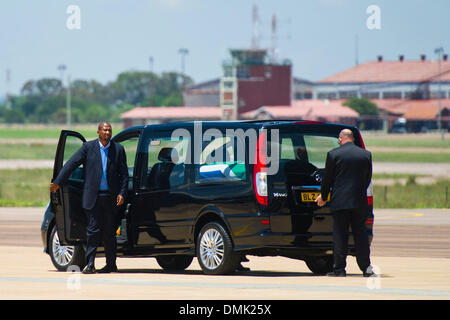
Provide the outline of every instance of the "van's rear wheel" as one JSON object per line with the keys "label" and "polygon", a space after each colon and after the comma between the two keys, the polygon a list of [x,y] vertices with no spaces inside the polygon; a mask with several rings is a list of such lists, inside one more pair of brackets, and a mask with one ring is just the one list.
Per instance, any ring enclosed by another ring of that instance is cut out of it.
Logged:
{"label": "van's rear wheel", "polygon": [[305,259],[305,262],[308,267],[314,274],[323,275],[333,271],[333,265],[334,261],[333,259],[333,255],[326,255],[322,256],[310,256]]}
{"label": "van's rear wheel", "polygon": [[52,262],[56,269],[60,271],[67,271],[68,267],[74,265],[79,266],[80,270],[84,267],[85,263],[85,255],[83,247],[81,245],[69,246],[61,244],[55,225],[52,230],[49,241],[49,254]]}
{"label": "van's rear wheel", "polygon": [[184,270],[189,267],[191,263],[193,260],[193,256],[181,255],[163,255],[165,256],[160,256],[156,257],[157,262],[161,268],[165,270],[172,271],[180,271]]}
{"label": "van's rear wheel", "polygon": [[240,255],[234,252],[233,251],[233,246],[230,235],[221,224],[217,222],[210,222],[203,227],[198,235],[196,248],[198,261],[202,269],[205,274],[225,274],[233,272],[236,268],[240,260]]}

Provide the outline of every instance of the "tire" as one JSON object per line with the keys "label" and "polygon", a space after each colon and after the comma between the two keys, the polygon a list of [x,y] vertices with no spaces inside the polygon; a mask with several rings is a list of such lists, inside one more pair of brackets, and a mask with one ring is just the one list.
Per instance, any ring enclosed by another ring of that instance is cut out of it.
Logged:
{"label": "tire", "polygon": [[56,269],[60,271],[66,271],[71,266],[77,266],[82,270],[85,264],[85,254],[82,245],[68,246],[61,245],[56,229],[56,225],[54,225],[50,235],[48,249],[49,247],[49,254],[52,262]]}
{"label": "tire", "polygon": [[164,256],[160,256],[156,257],[157,262],[161,268],[165,270],[172,271],[182,271],[189,267],[192,262],[194,257],[193,256],[183,255],[162,255]]}
{"label": "tire", "polygon": [[204,225],[198,235],[196,248],[198,261],[204,273],[213,275],[226,274],[234,272],[240,261],[240,255],[233,251],[233,244],[230,236],[224,227],[219,222],[211,222]]}
{"label": "tire", "polygon": [[310,256],[305,259],[305,262],[308,267],[314,274],[323,275],[333,271],[333,265],[334,261],[333,259],[333,255],[327,255],[323,256]]}

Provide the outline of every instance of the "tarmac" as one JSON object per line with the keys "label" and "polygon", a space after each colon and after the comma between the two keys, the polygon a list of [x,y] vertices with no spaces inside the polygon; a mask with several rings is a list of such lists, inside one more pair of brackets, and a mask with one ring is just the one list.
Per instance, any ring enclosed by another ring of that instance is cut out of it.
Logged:
{"label": "tarmac", "polygon": [[[250,262],[243,263],[252,270],[225,276],[204,276],[195,258],[188,270],[176,273],[163,271],[153,258],[118,258],[119,273],[86,275],[80,273],[75,269],[70,272],[58,272],[42,249],[39,230],[44,208],[0,208],[0,299],[51,300],[91,300],[116,299],[181,301],[186,300],[228,300],[232,301],[247,300],[267,301],[272,300],[401,300],[450,300],[450,209],[375,210],[374,237],[372,244],[372,264],[379,277],[363,278],[354,257],[348,257],[347,278],[331,278],[312,274],[303,261],[279,257],[260,257],[248,256]],[[98,269],[104,265],[104,258],[97,258],[96,263]]]}

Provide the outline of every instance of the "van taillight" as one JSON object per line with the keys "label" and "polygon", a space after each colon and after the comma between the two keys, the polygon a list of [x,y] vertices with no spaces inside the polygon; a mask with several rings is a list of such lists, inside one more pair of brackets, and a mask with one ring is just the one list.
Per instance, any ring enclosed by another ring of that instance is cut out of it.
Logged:
{"label": "van taillight", "polygon": [[267,142],[266,137],[266,132],[261,130],[258,140],[256,148],[255,158],[254,165],[254,190],[256,198],[259,203],[263,205],[268,205],[268,190],[266,164],[266,146]]}
{"label": "van taillight", "polygon": [[364,143],[361,135],[359,131],[358,133],[360,144],[362,149],[365,149],[365,144]]}

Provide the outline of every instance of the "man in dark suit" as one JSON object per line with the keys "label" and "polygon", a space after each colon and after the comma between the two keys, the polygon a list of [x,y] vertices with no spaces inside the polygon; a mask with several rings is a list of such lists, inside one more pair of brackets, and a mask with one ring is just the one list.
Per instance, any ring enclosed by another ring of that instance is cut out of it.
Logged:
{"label": "man in dark suit", "polygon": [[109,123],[103,122],[98,125],[98,139],[86,142],[65,164],[56,178],[50,185],[50,192],[56,192],[69,177],[73,170],[83,164],[85,172],[85,181],[83,189],[82,206],[88,216],[86,256],[86,266],[82,273],[96,273],[94,264],[97,248],[103,239],[106,258],[106,266],[97,272],[104,273],[117,272],[116,259],[116,249],[115,226],[118,209],[124,202],[128,184],[128,172],[125,152],[123,146],[110,140],[112,135],[112,128]]}
{"label": "man in dark suit", "polygon": [[354,239],[358,266],[366,277],[373,275],[370,259],[370,249],[368,235],[365,225],[368,213],[367,190],[372,178],[372,160],[371,153],[355,145],[352,131],[344,128],[339,135],[339,147],[328,152],[326,160],[325,174],[322,181],[321,192],[316,201],[319,206],[325,205],[327,197],[331,191],[330,206],[333,216],[334,260],[334,271],[328,276],[346,276],[346,260],[348,249],[349,225],[351,226]]}

